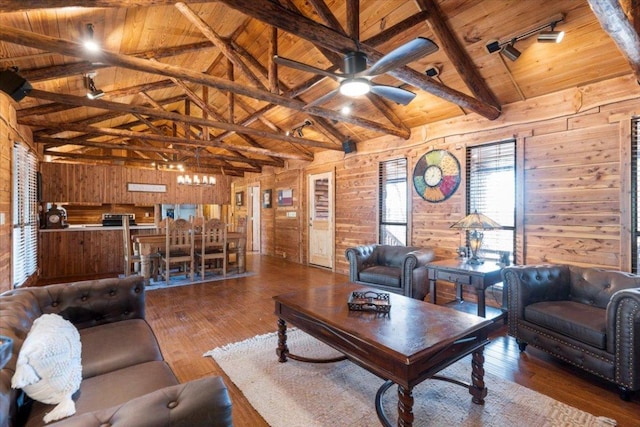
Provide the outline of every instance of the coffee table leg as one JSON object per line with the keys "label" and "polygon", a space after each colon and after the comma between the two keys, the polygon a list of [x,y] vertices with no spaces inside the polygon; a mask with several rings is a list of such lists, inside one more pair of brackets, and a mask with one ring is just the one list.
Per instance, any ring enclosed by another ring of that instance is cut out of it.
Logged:
{"label": "coffee table leg", "polygon": [[278,319],[278,346],[276,350],[276,354],[278,355],[278,361],[282,363],[287,362],[287,357],[289,350],[286,344],[286,332],[287,326],[285,321],[281,319]]}
{"label": "coffee table leg", "polygon": [[484,383],[484,370],[483,366],[484,362],[483,347],[482,347],[472,353],[472,383],[469,387],[469,391],[472,396],[472,402],[476,404],[484,404],[484,399],[488,393]]}
{"label": "coffee table leg", "polygon": [[398,427],[412,427],[414,419],[414,415],[412,410],[414,402],[414,399],[412,393],[412,388],[405,388],[399,385],[398,386]]}

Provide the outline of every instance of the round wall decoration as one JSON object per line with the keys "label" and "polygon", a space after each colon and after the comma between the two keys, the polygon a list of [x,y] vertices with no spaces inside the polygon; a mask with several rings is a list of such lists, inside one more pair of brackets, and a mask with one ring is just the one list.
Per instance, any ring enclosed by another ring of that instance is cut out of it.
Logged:
{"label": "round wall decoration", "polygon": [[446,150],[439,149],[430,151],[423,155],[418,161],[414,169],[413,178],[414,186],[418,194],[427,201],[436,203],[444,201],[454,194],[458,187],[461,179],[460,172],[460,165],[456,157]]}

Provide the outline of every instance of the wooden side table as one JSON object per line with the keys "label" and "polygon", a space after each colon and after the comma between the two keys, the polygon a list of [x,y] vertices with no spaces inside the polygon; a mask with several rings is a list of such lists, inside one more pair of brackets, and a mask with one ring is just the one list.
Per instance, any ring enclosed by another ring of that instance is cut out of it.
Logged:
{"label": "wooden side table", "polygon": [[[468,264],[465,259],[452,259],[433,262],[427,265],[430,290],[430,302],[436,304],[436,286],[437,280],[445,280],[456,284],[456,297],[458,301],[463,301],[462,288],[463,285],[473,286],[477,291],[478,298],[477,311],[477,315],[481,317],[486,317],[486,313],[485,292],[487,288],[502,281],[501,276],[501,271],[503,267],[492,261],[488,261],[483,264],[477,265]],[[499,318],[506,318],[506,289],[503,289],[502,312],[495,320]]]}

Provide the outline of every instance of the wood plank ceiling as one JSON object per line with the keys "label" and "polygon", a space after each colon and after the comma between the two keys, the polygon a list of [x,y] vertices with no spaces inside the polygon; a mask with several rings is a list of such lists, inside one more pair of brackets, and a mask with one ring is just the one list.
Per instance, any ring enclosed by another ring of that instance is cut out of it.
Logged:
{"label": "wood plank ceiling", "polygon": [[[358,142],[387,134],[409,139],[411,128],[462,115],[478,115],[489,121],[499,117],[503,105],[549,93],[631,73],[640,79],[639,7],[629,0],[540,0],[535,2],[516,0],[222,0],[218,1],[122,0],[0,0],[0,70],[14,67],[34,88],[17,106],[18,123],[31,127],[35,142],[42,145],[47,161],[120,164],[144,168],[174,168],[181,164],[189,170],[241,176],[248,172],[258,172],[265,166],[282,166],[287,159],[310,160],[320,150],[342,150],[342,142],[348,139]],[[338,87],[334,79],[274,63],[274,54],[325,70],[341,72],[346,52],[364,51],[370,63],[417,37],[430,38],[440,49],[374,78],[375,83],[400,87],[416,93],[415,100],[404,106],[372,94],[353,99],[337,95],[322,103],[310,104]],[[529,37],[518,37],[561,17],[556,29],[566,32],[562,44],[536,43],[536,31]],[[515,38],[521,56],[514,62],[486,48],[491,40],[506,45]],[[88,74],[105,96],[93,100],[86,98]],[[102,49],[93,54],[81,44],[91,33]],[[340,112],[344,106],[352,107],[350,115]],[[297,131],[306,120],[312,124]],[[437,71],[429,77],[426,70]]]}

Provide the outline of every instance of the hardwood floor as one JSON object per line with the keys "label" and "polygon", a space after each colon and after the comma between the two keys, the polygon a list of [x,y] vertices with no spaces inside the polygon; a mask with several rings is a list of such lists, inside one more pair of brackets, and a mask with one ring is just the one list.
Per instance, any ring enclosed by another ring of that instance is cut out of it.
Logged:
{"label": "hardwood floor", "polygon": [[[219,346],[277,330],[272,296],[301,289],[348,282],[347,276],[316,268],[307,267],[277,258],[248,253],[246,270],[258,273],[250,277],[151,291],[147,292],[147,318],[158,337],[164,356],[182,382],[210,375],[222,375],[228,387],[233,402],[234,424],[239,427],[259,427],[268,425],[251,406],[240,392],[211,358],[201,356],[207,351]],[[640,393],[635,394],[631,402],[625,402],[620,399],[615,386],[583,372],[532,348],[520,354],[514,339],[506,335],[506,327],[500,324],[492,335],[485,352],[485,369],[491,373],[593,414],[616,419],[619,427],[640,426]],[[487,384],[490,394],[491,385]]]}

